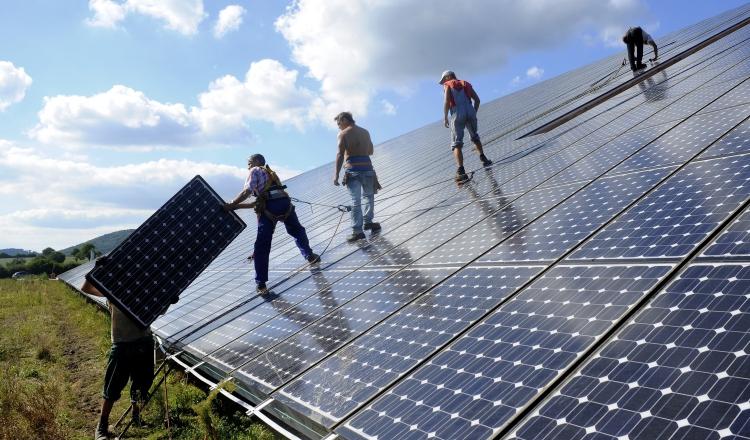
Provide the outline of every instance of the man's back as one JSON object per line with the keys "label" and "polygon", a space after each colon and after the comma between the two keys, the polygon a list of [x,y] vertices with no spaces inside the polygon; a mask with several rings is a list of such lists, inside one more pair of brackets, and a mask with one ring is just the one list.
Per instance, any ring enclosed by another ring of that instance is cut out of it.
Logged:
{"label": "man's back", "polygon": [[373,154],[373,146],[368,130],[353,124],[341,131],[340,135],[345,151],[345,160],[350,157],[359,156],[369,156]]}

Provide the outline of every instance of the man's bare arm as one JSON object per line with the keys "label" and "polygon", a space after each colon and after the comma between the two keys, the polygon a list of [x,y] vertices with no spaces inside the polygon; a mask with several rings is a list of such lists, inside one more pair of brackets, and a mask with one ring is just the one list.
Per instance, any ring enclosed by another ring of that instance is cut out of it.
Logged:
{"label": "man's bare arm", "polygon": [[334,184],[338,186],[339,185],[338,181],[340,173],[342,167],[344,162],[345,150],[345,143],[343,137],[343,131],[338,134],[337,139],[338,144],[337,147],[337,154],[335,164]]}
{"label": "man's bare arm", "polygon": [[652,61],[656,61],[658,58],[658,48],[656,43],[655,42],[651,42],[649,43],[653,48],[654,52],[654,56],[652,59]]}
{"label": "man's bare arm", "polygon": [[474,106],[475,112],[477,112],[480,104],[480,100],[474,89],[472,87],[472,98],[474,102]]}
{"label": "man's bare arm", "polygon": [[234,199],[224,205],[223,209],[225,212],[236,209],[239,205],[242,202],[251,196],[251,191],[248,189],[243,189]]}
{"label": "man's bare arm", "polygon": [[451,98],[450,91],[450,87],[444,87],[445,91],[444,96],[444,102],[443,106],[444,118],[444,125],[445,127],[449,127],[448,117],[448,113],[450,108],[450,96]]}
{"label": "man's bare arm", "polygon": [[84,281],[82,285],[81,286],[81,291],[92,296],[101,297],[105,296],[95,288],[89,281],[84,279]]}

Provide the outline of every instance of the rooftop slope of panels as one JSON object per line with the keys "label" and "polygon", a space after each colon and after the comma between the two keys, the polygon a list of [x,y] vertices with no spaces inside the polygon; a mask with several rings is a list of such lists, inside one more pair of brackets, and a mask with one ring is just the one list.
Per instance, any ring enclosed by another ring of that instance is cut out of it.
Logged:
{"label": "rooftop slope of panels", "polygon": [[[152,325],[157,334],[200,366],[197,370],[216,379],[234,377],[244,397],[256,404],[273,399],[264,411],[290,422],[300,437],[321,438],[332,430],[345,438],[490,438],[542,419],[530,412],[549,405],[547,390],[565,390],[575,370],[592,362],[591,353],[605,350],[644,308],[694,258],[718,265],[717,259],[742,258],[745,218],[739,216],[750,195],[747,129],[750,63],[750,30],[742,28],[621,94],[549,132],[524,139],[517,138],[633,77],[627,69],[618,69],[621,53],[481,106],[480,128],[486,151],[496,164],[475,174],[473,182],[459,189],[449,182],[455,167],[448,151],[448,132],[438,122],[377,146],[373,160],[384,190],[376,196],[376,215],[384,230],[354,245],[345,242],[348,218],[335,236],[330,235],[342,215],[337,210],[297,203],[297,212],[317,252],[331,243],[318,269],[303,272],[276,286],[272,294],[255,297],[252,266],[245,259],[251,251],[256,230],[248,227],[183,294],[179,303]],[[663,60],[750,16],[744,6],[656,40]],[[329,185],[330,164],[286,181],[292,197],[325,205],[348,204],[347,192]],[[271,286],[304,264],[292,240],[281,231],[275,238],[271,259]],[[607,436],[604,420],[580,422],[580,414],[568,432]],[[687,415],[677,423],[728,433],[726,423],[707,424]],[[548,417],[556,427],[566,425],[579,410],[572,406],[564,419]],[[475,153],[466,152],[468,170],[480,168]],[[549,439],[564,431],[546,430]]]}

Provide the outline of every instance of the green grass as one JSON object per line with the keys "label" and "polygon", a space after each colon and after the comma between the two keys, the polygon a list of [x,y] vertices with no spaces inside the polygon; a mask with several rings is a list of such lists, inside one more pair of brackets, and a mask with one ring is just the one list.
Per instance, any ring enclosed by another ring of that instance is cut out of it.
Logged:
{"label": "green grass", "polygon": [[[109,345],[109,315],[98,310],[61,282],[32,277],[22,282],[9,279],[0,280],[0,439],[91,439],[97,420]],[[240,408],[225,399],[216,399],[191,383],[180,371],[173,371],[167,379],[169,410],[171,423],[169,433],[164,425],[165,415],[165,401],[162,386],[143,412],[143,419],[154,428],[131,429],[124,438],[194,440],[213,439],[214,429],[220,439],[269,440],[276,438],[267,428],[244,416]],[[113,425],[128,406],[128,387],[115,405],[109,420]]]}

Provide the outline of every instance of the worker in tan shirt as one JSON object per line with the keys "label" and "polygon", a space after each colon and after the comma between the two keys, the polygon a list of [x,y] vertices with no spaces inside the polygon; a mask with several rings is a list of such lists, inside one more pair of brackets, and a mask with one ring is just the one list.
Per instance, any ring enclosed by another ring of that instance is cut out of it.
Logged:
{"label": "worker in tan shirt", "polygon": [[373,222],[374,214],[374,195],[379,187],[370,157],[373,153],[373,145],[368,131],[356,125],[350,112],[342,112],[334,118],[340,130],[338,137],[338,150],[335,163],[335,173],[333,181],[335,185],[339,186],[339,177],[342,166],[346,169],[342,183],[349,189],[352,204],[351,217],[352,233],[347,237],[347,241],[352,242],[365,238],[364,230],[378,231],[382,228],[379,223]]}

